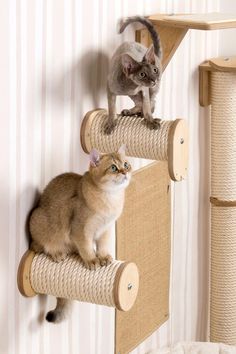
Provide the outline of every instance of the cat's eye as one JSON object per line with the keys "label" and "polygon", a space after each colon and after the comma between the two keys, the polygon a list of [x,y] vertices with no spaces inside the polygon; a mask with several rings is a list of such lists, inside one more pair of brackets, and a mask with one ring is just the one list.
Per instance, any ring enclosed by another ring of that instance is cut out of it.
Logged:
{"label": "cat's eye", "polygon": [[117,172],[118,170],[117,166],[114,164],[112,165],[111,166],[111,171],[113,172]]}
{"label": "cat's eye", "polygon": [[159,71],[157,70],[159,69],[155,68],[153,69],[154,73],[157,73]]}
{"label": "cat's eye", "polygon": [[126,161],[124,164],[124,168],[127,169],[129,169],[129,165]]}
{"label": "cat's eye", "polygon": [[147,75],[143,72],[140,72],[139,75],[142,79],[143,78]]}

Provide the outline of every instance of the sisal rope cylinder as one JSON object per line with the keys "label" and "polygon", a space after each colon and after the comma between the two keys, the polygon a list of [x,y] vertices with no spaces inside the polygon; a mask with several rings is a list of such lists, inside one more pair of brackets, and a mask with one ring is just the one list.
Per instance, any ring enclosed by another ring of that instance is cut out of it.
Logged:
{"label": "sisal rope cylinder", "polygon": [[149,129],[145,124],[144,118],[133,116],[126,117],[119,115],[117,117],[117,123],[112,133],[108,135],[104,132],[106,122],[108,118],[108,113],[101,109],[88,112],[83,121],[81,129],[81,144],[85,152],[89,153],[93,147],[104,153],[110,153],[118,150],[122,144],[126,144],[126,152],[128,156],[143,158],[161,161],[168,161],[169,173],[171,178],[176,181],[182,180],[186,175],[188,163],[188,132],[186,124],[184,120],[180,119],[173,121],[166,121],[164,120],[160,122],[160,129],[156,130]]}
{"label": "sisal rope cylinder", "polygon": [[229,344],[236,345],[236,201],[236,92],[236,73],[227,72],[213,71],[211,74],[211,102],[212,106],[211,113],[211,203],[211,283],[210,306],[210,339],[214,342],[223,342]]}
{"label": "sisal rope cylinder", "polygon": [[90,270],[86,268],[78,255],[71,255],[59,263],[55,262],[49,257],[42,253],[39,254],[29,251],[23,257],[18,270],[18,286],[21,293],[26,296],[33,296],[37,294],[45,294],[68,299],[75,300],[113,307],[123,311],[128,311],[134,304],[138,291],[139,277],[137,267],[134,263],[123,262],[115,260],[110,264],[106,266],[101,266],[95,270]]}

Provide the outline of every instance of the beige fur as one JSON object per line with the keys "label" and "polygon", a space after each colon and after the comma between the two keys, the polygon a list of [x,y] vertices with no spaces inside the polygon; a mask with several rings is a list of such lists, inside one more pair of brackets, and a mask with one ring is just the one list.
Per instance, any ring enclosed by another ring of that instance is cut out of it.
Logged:
{"label": "beige fur", "polygon": [[[49,183],[42,194],[37,208],[34,209],[30,218],[30,231],[32,238],[31,248],[37,252],[43,252],[49,255],[57,262],[62,260],[69,254],[74,252],[79,253],[86,267],[90,269],[95,269],[100,265],[104,266],[112,261],[108,248],[109,229],[111,225],[120,215],[122,211],[124,203],[124,192],[129,183],[131,175],[131,167],[125,157],[123,150],[121,148],[118,153],[100,155],[96,150],[92,151],[89,171],[82,176],[74,173],[66,173],[58,176]],[[54,311],[50,311],[47,316],[48,321],[59,322],[64,316],[62,309],[68,304],[61,299],[58,299],[57,307]],[[113,171],[115,165],[118,171]],[[50,312],[53,316],[49,316]]]}
{"label": "beige fur", "polygon": [[[38,207],[33,211],[30,220],[30,230],[32,238],[32,248],[36,251],[42,251],[51,256],[55,261],[59,261],[65,258],[68,253],[75,252],[79,253],[86,266],[91,269],[95,268],[99,263],[103,265],[112,260],[107,248],[108,240],[108,231],[110,226],[120,215],[122,211],[124,202],[124,191],[129,182],[131,169],[130,164],[128,169],[124,168],[125,157],[120,153],[101,155],[97,165],[91,161],[90,169],[83,176],[73,173],[66,173],[58,176],[51,181],[45,189],[40,199]],[[118,172],[111,172],[111,166],[113,163],[118,167]],[[96,254],[94,250],[94,243],[96,246]]]}

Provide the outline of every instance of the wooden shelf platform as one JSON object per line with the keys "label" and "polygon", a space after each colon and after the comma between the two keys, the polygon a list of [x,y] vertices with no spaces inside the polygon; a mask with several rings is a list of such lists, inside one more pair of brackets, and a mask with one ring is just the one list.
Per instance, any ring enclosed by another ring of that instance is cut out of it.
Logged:
{"label": "wooden shelf platform", "polygon": [[236,28],[236,14],[209,13],[204,14],[169,14],[171,15],[161,14],[154,15],[147,17],[156,25],[166,25],[174,27],[189,29],[208,30],[212,30],[232,28]]}
{"label": "wooden shelf platform", "polygon": [[[206,30],[215,30],[232,28],[236,28],[236,14],[209,13],[205,14],[158,14],[149,16],[148,18],[154,25],[160,36],[162,44],[163,52],[162,66],[164,71],[170,61],[176,50],[182,41],[189,29]],[[141,29],[136,31],[136,41],[141,43],[147,47],[149,47],[152,43],[150,34],[145,27]]]}

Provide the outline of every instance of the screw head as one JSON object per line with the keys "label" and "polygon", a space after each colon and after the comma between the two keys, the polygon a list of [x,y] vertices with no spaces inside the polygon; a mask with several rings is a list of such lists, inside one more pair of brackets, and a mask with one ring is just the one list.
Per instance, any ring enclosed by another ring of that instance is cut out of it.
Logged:
{"label": "screw head", "polygon": [[130,282],[128,285],[128,290],[131,290],[133,286],[132,285]]}
{"label": "screw head", "polygon": [[182,137],[180,140],[180,144],[183,144],[184,143],[184,139]]}

